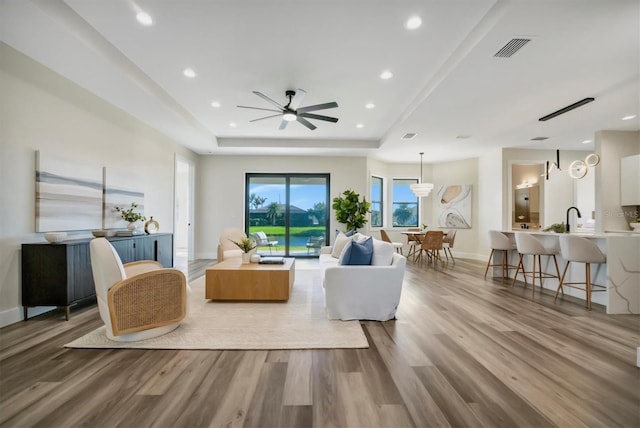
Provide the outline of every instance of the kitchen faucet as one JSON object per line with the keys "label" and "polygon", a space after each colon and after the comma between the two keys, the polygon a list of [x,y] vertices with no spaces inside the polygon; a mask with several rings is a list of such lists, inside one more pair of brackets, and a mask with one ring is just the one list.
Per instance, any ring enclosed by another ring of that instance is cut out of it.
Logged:
{"label": "kitchen faucet", "polygon": [[581,218],[581,214],[578,208],[574,206],[573,206],[569,208],[568,207],[566,214],[566,232],[569,233],[570,231],[569,216],[569,212],[573,209],[575,209],[578,218]]}

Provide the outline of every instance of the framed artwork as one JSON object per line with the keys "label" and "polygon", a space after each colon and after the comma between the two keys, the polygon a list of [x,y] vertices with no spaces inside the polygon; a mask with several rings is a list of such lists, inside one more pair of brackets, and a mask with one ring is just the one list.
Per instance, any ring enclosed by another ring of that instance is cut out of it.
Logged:
{"label": "framed artwork", "polygon": [[104,210],[103,229],[125,228],[128,224],[121,218],[120,214],[113,209],[117,206],[127,209],[131,206],[131,203],[137,203],[138,206],[136,210],[144,214],[144,192],[140,183],[140,177],[137,173],[127,170],[121,170],[104,167]]}
{"label": "framed artwork", "polygon": [[36,232],[87,230],[98,229],[102,226],[102,166],[89,166],[59,158],[49,153],[36,151]]}
{"label": "framed artwork", "polygon": [[446,185],[440,187],[437,193],[439,206],[438,226],[444,228],[471,228],[472,203],[472,185]]}

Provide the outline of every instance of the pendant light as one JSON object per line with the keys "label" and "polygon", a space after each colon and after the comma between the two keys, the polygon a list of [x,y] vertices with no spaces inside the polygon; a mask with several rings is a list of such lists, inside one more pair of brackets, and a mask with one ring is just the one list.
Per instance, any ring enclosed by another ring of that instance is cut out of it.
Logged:
{"label": "pendant light", "polygon": [[426,183],[422,182],[422,176],[423,158],[424,152],[419,152],[421,158],[420,165],[421,169],[420,170],[420,179],[418,183],[410,184],[410,188],[414,194],[418,197],[424,197],[428,196],[434,187],[433,183]]}

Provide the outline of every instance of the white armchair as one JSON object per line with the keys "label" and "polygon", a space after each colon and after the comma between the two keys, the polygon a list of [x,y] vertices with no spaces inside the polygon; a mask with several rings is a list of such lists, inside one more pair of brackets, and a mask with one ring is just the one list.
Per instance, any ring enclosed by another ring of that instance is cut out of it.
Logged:
{"label": "white armchair", "polygon": [[246,234],[241,229],[235,228],[227,228],[222,231],[217,249],[217,261],[220,262],[226,259],[233,258],[238,258],[242,256],[243,251],[231,241],[239,242],[241,239],[246,238]]}
{"label": "white armchair", "polygon": [[95,238],[90,243],[90,256],[99,311],[101,317],[106,326],[106,334],[109,339],[124,342],[144,340],[165,334],[177,328],[186,314],[187,288],[185,275],[177,269],[163,268],[161,264],[153,261],[140,261],[123,265],[119,256],[109,241],[104,238]]}

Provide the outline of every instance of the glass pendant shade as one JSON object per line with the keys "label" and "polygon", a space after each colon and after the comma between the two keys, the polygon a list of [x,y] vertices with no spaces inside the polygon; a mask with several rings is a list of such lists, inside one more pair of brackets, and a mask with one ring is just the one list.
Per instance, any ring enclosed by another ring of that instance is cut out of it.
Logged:
{"label": "glass pendant shade", "polygon": [[422,176],[423,156],[423,152],[420,153],[421,160],[421,164],[420,181],[416,183],[410,185],[410,188],[414,194],[418,197],[424,197],[428,196],[435,186],[431,183],[426,183],[422,182]]}

